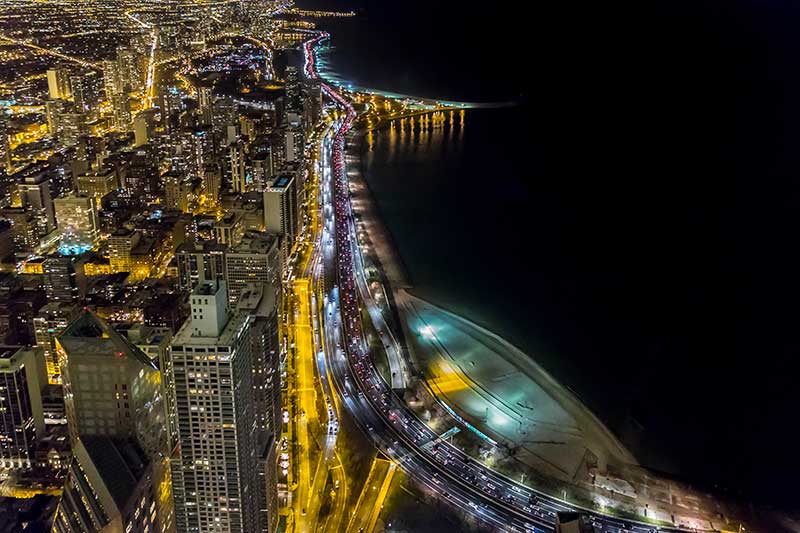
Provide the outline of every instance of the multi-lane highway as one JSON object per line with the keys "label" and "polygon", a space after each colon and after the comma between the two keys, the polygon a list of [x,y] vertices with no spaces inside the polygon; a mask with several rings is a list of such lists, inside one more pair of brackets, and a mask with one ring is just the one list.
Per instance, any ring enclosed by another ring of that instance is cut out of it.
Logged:
{"label": "multi-lane highway", "polygon": [[[574,506],[533,490],[485,467],[442,439],[417,416],[382,378],[373,363],[361,326],[361,297],[358,280],[363,275],[350,199],[345,160],[345,141],[356,117],[355,108],[332,88],[323,83],[322,91],[344,114],[329,132],[323,143],[319,198],[322,229],[318,234],[314,250],[320,267],[314,269],[313,285],[323,293],[322,324],[325,349],[321,373],[335,391],[339,403],[351,413],[354,419],[378,448],[391,457],[408,476],[455,507],[470,514],[484,526],[506,531],[553,531],[557,512],[576,510]],[[587,511],[597,531],[646,533],[659,530],[656,526],[597,515]],[[307,77],[316,78],[313,48],[328,35],[321,33],[304,45]]]}

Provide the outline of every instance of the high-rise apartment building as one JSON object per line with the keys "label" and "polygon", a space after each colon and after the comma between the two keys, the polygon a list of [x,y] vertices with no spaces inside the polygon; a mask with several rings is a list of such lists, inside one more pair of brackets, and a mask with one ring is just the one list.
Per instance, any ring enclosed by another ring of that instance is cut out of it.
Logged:
{"label": "high-rise apartment building", "polygon": [[57,68],[55,69],[48,69],[46,72],[48,87],[48,95],[50,99],[67,99],[72,96],[72,92],[70,84],[70,73],[67,69],[61,68]]}
{"label": "high-rise apartment building", "polygon": [[72,74],[69,79],[72,92],[72,98],[79,112],[93,115],[100,101],[100,94],[104,80],[96,70],[85,70]]}
{"label": "high-rise apartment building", "polygon": [[197,87],[199,109],[201,116],[201,123],[204,125],[211,125],[213,121],[213,87],[206,85],[202,85]]}
{"label": "high-rise apartment building", "polygon": [[253,356],[250,336],[253,317],[247,314],[230,312],[225,282],[199,284],[190,295],[191,316],[172,340],[172,365],[179,442],[171,461],[173,488],[178,530],[184,532],[248,533],[260,531],[266,499],[259,470],[265,449],[262,444],[265,440],[258,429],[253,384]]}
{"label": "high-rise apartment building", "polygon": [[302,110],[302,90],[300,76],[298,69],[292,66],[288,66],[285,71],[285,113],[292,112],[297,112]]}
{"label": "high-rise apartment building", "polygon": [[131,255],[133,250],[138,244],[141,239],[141,234],[132,230],[123,228],[118,230],[111,234],[108,241],[108,250],[110,263],[110,267],[113,272],[131,272],[132,266]]}
{"label": "high-rise apartment building", "polygon": [[222,178],[220,169],[218,165],[212,163],[205,165],[203,170],[202,181],[203,190],[207,200],[212,206],[219,202],[220,195],[221,179]]}
{"label": "high-rise apartment building", "polygon": [[146,144],[152,139],[155,116],[154,110],[146,110],[137,114],[133,121],[133,126],[135,138],[133,146],[138,147]]}
{"label": "high-rise apartment building", "polygon": [[245,286],[252,283],[265,283],[275,287],[279,287],[281,267],[281,250],[279,246],[279,240],[275,235],[263,232],[249,231],[244,233],[240,243],[228,251],[225,255],[225,279],[227,283],[229,295],[229,301],[233,304],[238,301],[240,295]]}
{"label": "high-rise apartment building", "polygon": [[204,169],[212,165],[222,164],[218,157],[218,148],[215,139],[216,137],[211,129],[196,129],[190,134],[189,141],[189,146],[191,154],[189,164],[190,168],[195,175],[201,176]]}
{"label": "high-rise apartment building", "polygon": [[118,179],[116,173],[113,168],[105,167],[96,171],[78,176],[77,183],[78,194],[81,196],[88,196],[93,197],[98,200],[110,192],[118,188]]}
{"label": "high-rise apartment building", "polygon": [[132,118],[131,111],[130,99],[127,93],[119,93],[113,94],[110,99],[111,99],[113,114],[113,125],[115,129],[122,132],[129,131],[131,127]]}
{"label": "high-rise apartment building", "polygon": [[44,436],[44,419],[42,407],[41,390],[46,384],[46,380],[41,349],[10,349],[4,348],[0,353],[0,429],[0,467],[11,469],[26,469],[34,466],[34,449],[37,439]]}
{"label": "high-rise apartment building", "polygon": [[132,47],[117,47],[117,62],[120,90],[124,92],[137,91],[143,89],[145,81],[144,75],[144,71],[142,67],[141,55]]}
{"label": "high-rise apartment building", "polygon": [[158,153],[154,146],[148,144],[136,148],[132,153],[125,181],[123,187],[128,195],[152,197],[158,192],[159,178]]}
{"label": "high-rise apartment building", "polygon": [[218,281],[225,279],[225,255],[228,247],[212,242],[187,242],[180,245],[176,250],[175,255],[178,267],[178,283],[181,289],[190,291],[199,283]]}
{"label": "high-rise apartment building", "polygon": [[86,135],[88,131],[87,119],[86,114],[78,110],[74,104],[69,103],[58,116],[58,139],[61,144],[65,146],[73,146],[78,143],[80,137]]}
{"label": "high-rise apartment building", "polygon": [[276,531],[278,505],[276,443],[280,437],[281,389],[280,359],[277,310],[274,286],[263,283],[250,284],[243,289],[237,304],[237,312],[250,314],[253,318],[250,337],[253,353],[253,383],[257,422],[263,441],[264,451],[259,471],[266,500],[266,506],[263,510],[262,527],[266,525],[266,531],[271,532]]}
{"label": "high-rise apartment building", "polygon": [[24,178],[22,182],[18,184],[18,188],[23,207],[29,207],[37,223],[38,233],[39,237],[43,237],[51,232],[55,229],[55,213],[51,193],[50,181],[44,173],[38,173]]}
{"label": "high-rise apartment building", "polygon": [[239,119],[238,114],[238,105],[229,96],[218,100],[212,104],[212,123],[215,129],[220,132],[224,132],[228,126],[237,124]]}
{"label": "high-rise apartment building", "polygon": [[248,185],[246,167],[246,158],[244,148],[244,144],[240,141],[232,144],[229,148],[229,163],[231,184],[234,192],[244,192],[248,190]]}
{"label": "high-rise apartment building", "polygon": [[179,210],[183,212],[188,212],[190,189],[190,184],[186,181],[181,173],[176,171],[170,171],[162,176],[164,184],[164,206],[168,209]]}
{"label": "high-rise apartment building", "polygon": [[286,128],[284,135],[284,144],[285,162],[290,163],[301,161],[304,155],[305,143],[303,130],[298,126],[290,126]]}
{"label": "high-rise apartment building", "polygon": [[60,124],[59,122],[60,116],[65,107],[66,102],[64,100],[56,99],[50,99],[45,102],[45,111],[49,135],[55,138],[58,138],[60,131]]}
{"label": "high-rise apartment building", "polygon": [[251,161],[253,186],[258,192],[263,192],[275,174],[275,162],[273,158],[273,148],[269,145],[265,144],[257,147]]}
{"label": "high-rise apartment building", "polygon": [[110,101],[114,95],[123,92],[123,88],[121,87],[119,73],[119,68],[118,63],[114,60],[103,60],[103,78],[104,88],[106,95],[106,99]]}
{"label": "high-rise apartment building", "polygon": [[159,94],[159,104],[162,123],[168,131],[174,130],[177,124],[176,117],[182,108],[183,104],[179,91],[174,87],[164,87]]}
{"label": "high-rise apartment building", "polygon": [[81,297],[81,287],[83,283],[83,265],[77,261],[75,256],[64,255],[57,253],[46,257],[43,264],[44,285],[48,300],[52,302],[68,302],[73,303],[79,301]]}
{"label": "high-rise apartment building", "polygon": [[287,248],[291,249],[298,231],[298,211],[296,186],[294,177],[289,174],[284,174],[277,177],[264,191],[264,207],[265,227],[267,231],[285,236]]}
{"label": "high-rise apartment building", "polygon": [[280,378],[280,360],[276,293],[274,285],[262,282],[247,284],[242,290],[236,305],[237,312],[251,314],[254,318],[250,339],[253,344],[254,361],[254,388],[256,399],[257,422],[262,430],[280,436],[281,389]]}
{"label": "high-rise apartment building", "polygon": [[55,337],[63,331],[73,319],[79,315],[80,307],[70,302],[49,302],[39,310],[33,321],[36,345],[43,350],[47,379],[50,384],[61,384],[60,369],[55,346]]}

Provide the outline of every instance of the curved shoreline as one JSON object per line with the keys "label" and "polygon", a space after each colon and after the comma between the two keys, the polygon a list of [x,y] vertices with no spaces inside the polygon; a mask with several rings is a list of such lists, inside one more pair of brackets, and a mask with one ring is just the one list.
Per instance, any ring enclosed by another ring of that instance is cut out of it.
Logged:
{"label": "curved shoreline", "polygon": [[[506,353],[514,357],[503,359],[534,382],[544,385],[550,396],[560,404],[568,404],[572,413],[580,412],[581,417],[600,433],[616,460],[631,465],[639,465],[635,457],[597,415],[569,386],[564,384],[550,373],[530,355],[485,325],[447,308],[415,291],[411,276],[391,231],[383,219],[380,206],[367,180],[363,155],[363,139],[370,131],[377,131],[387,127],[391,120],[384,120],[371,128],[360,127],[352,132],[352,156],[356,157],[359,170],[356,182],[362,186],[366,194],[358,195],[359,205],[358,216],[366,223],[366,230],[374,250],[371,258],[376,264],[379,275],[385,287],[396,332],[404,349],[422,377],[425,373],[407,339],[408,310],[401,310],[400,301],[405,306],[409,297],[419,300],[488,337],[506,348]],[[490,395],[494,394],[470,376],[469,371],[461,370],[475,384]]]}
{"label": "curved shoreline", "polygon": [[[726,515],[745,516],[752,514],[748,507],[734,501],[719,500],[714,496],[692,488],[682,481],[652,478],[653,473],[639,464],[635,457],[595,413],[568,385],[563,384],[525,352],[488,327],[419,295],[391,231],[383,220],[380,206],[366,178],[366,163],[363,157],[363,140],[367,133],[387,127],[391,120],[384,120],[368,129],[362,124],[351,130],[348,141],[348,155],[358,170],[350,181],[358,186],[351,190],[351,198],[359,200],[358,213],[368,235],[373,249],[368,257],[375,265],[384,287],[391,312],[389,320],[415,374],[432,392],[426,378],[430,376],[414,352],[409,310],[401,308],[414,299],[436,309],[444,315],[471,328],[497,343],[508,347],[509,358],[497,355],[550,394],[554,402],[568,406],[570,414],[578,413],[577,421],[590,428],[590,434],[606,444],[612,460],[608,463],[623,467],[636,480],[636,494],[645,498],[637,505],[638,497],[625,503],[630,497],[625,495],[618,503],[622,509],[634,510],[649,501],[652,512],[663,506],[662,516],[667,524],[670,511],[676,518],[684,512],[689,513],[673,525],[700,530],[717,529],[723,525],[716,520]],[[711,516],[697,509],[693,511],[678,504],[650,498],[650,491],[657,488],[680,494],[679,500],[704,501],[706,509],[717,509],[724,512],[719,516]],[[620,494],[615,490],[598,489],[601,501],[611,502]],[[452,406],[469,420],[480,423],[476,418],[466,413],[457,405]],[[488,396],[492,395],[485,385],[470,378]],[[606,513],[610,507],[594,507],[595,512]],[[465,376],[469,376],[466,370],[461,369]],[[573,485],[579,489],[583,485]]]}
{"label": "curved shoreline", "polygon": [[[487,328],[482,327],[466,318],[444,309],[421,298],[414,296],[410,291],[414,288],[410,283],[410,274],[396,246],[392,233],[383,222],[377,202],[369,187],[365,177],[361,176],[360,182],[364,185],[367,192],[366,204],[368,208],[368,218],[371,220],[374,232],[381,232],[386,245],[381,248],[385,251],[377,259],[373,254],[372,259],[376,266],[380,265],[378,269],[381,278],[385,283],[387,278],[385,271],[391,264],[394,268],[393,278],[395,281],[394,285],[390,283],[389,291],[385,291],[388,298],[392,298],[392,314],[398,315],[397,308],[394,299],[395,294],[405,293],[419,300],[439,309],[444,313],[452,315],[453,319],[462,321],[467,324],[473,325],[501,342],[505,342],[517,352],[521,353],[535,367],[541,368],[535,361],[531,361],[529,356],[504,339]],[[688,487],[684,495],[675,495],[680,500],[674,501],[670,486],[670,503],[666,504],[674,509],[671,523],[679,528],[689,528],[693,530],[708,530],[709,526],[713,530],[719,529],[719,525],[729,525],[728,519],[730,515],[749,516],[755,520],[756,516],[754,508],[736,505],[738,512],[731,513],[725,512],[719,501],[712,501],[713,496],[709,494],[704,494]],[[634,505],[640,505],[645,502],[656,503],[663,503],[651,493],[650,489],[666,488],[663,484],[652,487],[648,484],[643,485],[644,492],[635,491],[634,500]],[[364,162],[361,157],[360,143],[365,131],[362,127],[358,132],[352,130],[353,138],[357,138],[359,148],[355,156],[358,160],[359,167],[363,170]],[[591,507],[601,515],[612,516],[615,513],[609,513],[609,508],[603,503],[602,498]],[[688,511],[690,522],[686,523],[681,520],[676,524],[676,515]],[[572,401],[583,406],[582,400],[570,389],[566,387]],[[545,375],[563,390],[564,386],[560,384],[545,371]],[[638,521],[641,510],[634,510],[632,514],[637,516],[633,521]],[[651,473],[641,469],[645,477],[650,477]],[[620,494],[624,496],[624,493],[617,493],[615,489],[611,489],[611,495]],[[700,503],[706,501],[714,505],[705,506]],[[376,129],[383,127],[386,123],[381,123]],[[650,516],[645,509],[644,517]],[[609,430],[601,423],[599,424],[607,431]],[[685,504],[690,503],[691,511]],[[401,283],[405,288],[397,288]],[[638,522],[644,525],[651,525],[644,522]],[[599,493],[604,496],[608,494],[604,492]],[[688,501],[682,501],[685,495]],[[406,324],[401,319],[400,324]],[[694,505],[701,506],[696,509]],[[359,171],[359,175],[364,173]]]}
{"label": "curved shoreline", "polygon": [[392,291],[395,287],[412,288],[413,284],[409,270],[400,253],[394,236],[385,223],[381,209],[376,197],[366,178],[364,159],[362,155],[363,151],[363,138],[368,133],[379,129],[384,126],[381,124],[371,129],[361,128],[353,132],[352,140],[349,144],[353,149],[352,156],[357,158],[359,173],[358,182],[363,186],[366,193],[363,198],[365,202],[359,212],[360,217],[371,217],[372,229],[379,234],[379,239],[369,238],[374,243],[385,243],[377,258],[380,264],[379,270],[382,276],[386,278]]}
{"label": "curved shoreline", "polygon": [[[603,433],[603,437],[618,460],[628,464],[638,465],[636,458],[602,422],[588,406],[583,403],[577,395],[572,392],[571,388],[563,384],[548,372],[529,355],[496,333],[482,326],[467,318],[452,312],[427,299],[405,291],[412,298],[422,302],[454,320],[476,331],[502,346],[511,357],[503,357],[507,362],[544,388],[562,407],[569,406],[568,412],[573,413],[580,411],[580,415],[587,418],[598,429]],[[474,378],[465,370],[461,368],[462,372],[474,383],[488,394],[494,396],[493,392]],[[498,399],[502,403],[506,402],[502,399]],[[400,288],[398,292],[404,291]]]}

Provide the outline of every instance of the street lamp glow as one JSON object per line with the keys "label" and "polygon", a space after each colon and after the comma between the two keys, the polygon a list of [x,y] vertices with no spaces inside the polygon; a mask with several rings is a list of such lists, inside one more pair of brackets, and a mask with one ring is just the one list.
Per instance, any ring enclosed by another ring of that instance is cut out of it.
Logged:
{"label": "street lamp glow", "polygon": [[434,329],[430,326],[429,325],[425,325],[425,326],[420,327],[418,331],[423,337],[429,340],[431,340],[435,338],[435,333]]}

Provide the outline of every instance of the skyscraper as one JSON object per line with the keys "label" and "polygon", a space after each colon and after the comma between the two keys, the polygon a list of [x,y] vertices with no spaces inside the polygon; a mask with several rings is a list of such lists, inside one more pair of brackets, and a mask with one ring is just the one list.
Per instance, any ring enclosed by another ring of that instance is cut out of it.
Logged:
{"label": "skyscraper", "polygon": [[[89,449],[97,438],[114,440],[114,447],[131,440],[142,450],[146,459],[140,457],[135,464],[151,463],[153,481],[145,484],[147,492],[142,497],[148,500],[145,512],[159,522],[156,528],[137,531],[166,531],[172,522],[173,514],[167,491],[162,495],[162,488],[168,481],[166,414],[159,368],[149,357],[91,312],[84,310],[56,339],[56,348],[60,363],[69,433],[74,449],[87,448],[87,455],[76,454],[66,485],[65,498],[70,498],[70,490],[81,483],[81,474],[91,470],[107,488],[126,491],[139,486],[140,476],[136,475],[120,483],[118,477],[127,475],[116,468],[97,468],[98,462],[108,461],[114,454],[110,448],[104,453],[92,453]],[[137,507],[142,498],[131,500],[127,496],[113,499],[116,508],[125,510],[130,503]],[[111,504],[108,499],[104,500],[95,494],[103,509]],[[79,527],[66,529],[72,532],[87,531]],[[107,520],[113,515],[105,508]]]}
{"label": "skyscraper", "polygon": [[178,283],[181,289],[190,291],[199,283],[211,282],[225,279],[225,254],[228,247],[212,242],[188,242],[180,245],[176,250],[175,254],[178,265]]}
{"label": "skyscraper", "polygon": [[41,397],[41,389],[46,384],[46,380],[41,349],[14,349],[0,350],[0,427],[0,465],[4,468],[24,469],[32,467],[34,462],[34,447],[37,439],[44,435],[44,420]]}
{"label": "skyscraper", "polygon": [[81,264],[77,262],[75,256],[67,256],[57,253],[46,257],[43,265],[44,275],[44,284],[48,300],[52,302],[76,302],[80,299],[83,274]]}
{"label": "skyscraper", "polygon": [[296,187],[294,177],[288,174],[284,174],[277,177],[264,191],[264,207],[265,227],[267,231],[284,235],[287,249],[291,249],[298,231],[298,212]]}
{"label": "skyscraper", "polygon": [[143,89],[145,82],[140,53],[139,55],[133,47],[117,47],[117,64],[119,80],[120,85],[119,90],[123,92],[137,91]]}
{"label": "skyscraper", "polygon": [[213,121],[213,87],[206,85],[201,85],[197,87],[199,108],[201,115],[201,123],[204,125],[211,125]]}
{"label": "skyscraper", "polygon": [[132,266],[131,257],[131,253],[141,239],[141,234],[125,228],[116,231],[109,236],[108,245],[109,257],[111,270],[114,272],[131,272]]}
{"label": "skyscraper", "polygon": [[208,202],[209,202],[213,205],[219,202],[221,179],[221,172],[218,165],[212,163],[204,166],[203,173],[202,182],[204,193]]}
{"label": "skyscraper", "polygon": [[173,486],[178,530],[184,532],[250,533],[261,530],[260,522],[266,501],[259,469],[263,448],[259,450],[259,443],[265,442],[258,429],[253,384],[253,360],[251,334],[253,318],[250,314],[230,313],[225,282],[199,284],[190,295],[191,315],[172,341],[172,354],[176,417],[178,421],[178,445],[171,461]]}
{"label": "skyscraper", "polygon": [[285,71],[285,109],[286,113],[291,112],[299,113],[302,109],[302,100],[300,75],[297,68],[292,66],[288,66]]}
{"label": "skyscraper", "polygon": [[113,124],[115,129],[122,132],[129,131],[131,127],[131,110],[130,99],[127,93],[116,93],[111,96],[111,100],[113,112]]}
{"label": "skyscraper", "polygon": [[146,110],[137,114],[133,121],[133,125],[135,138],[134,146],[137,147],[147,144],[151,138],[155,118],[155,114],[153,110]]}
{"label": "skyscraper", "polygon": [[277,500],[277,474],[276,443],[280,436],[281,389],[278,323],[275,286],[265,283],[253,283],[246,286],[241,292],[237,305],[237,312],[246,313],[253,316],[250,338],[253,352],[253,383],[257,423],[262,437],[266,439],[264,452],[260,468],[266,500],[265,516],[261,525],[266,525],[269,532],[276,531],[278,505]]}
{"label": "skyscraper", "polygon": [[152,462],[141,448],[136,440],[131,438],[113,438],[102,436],[87,436],[76,442],[61,500],[53,524],[53,533],[123,532],[132,533],[145,533],[163,531],[165,527],[158,513],[158,488]]}
{"label": "skyscraper", "polygon": [[46,101],[45,106],[46,117],[50,136],[57,138],[60,133],[60,125],[59,121],[66,102],[59,99],[51,99]]}
{"label": "skyscraper", "polygon": [[8,124],[4,113],[0,112],[0,170],[5,169],[6,173],[11,173],[11,153],[9,141]]}
{"label": "skyscraper", "polygon": [[104,88],[107,100],[111,101],[113,95],[123,92],[120,83],[118,63],[112,59],[112,60],[103,60],[103,76]]}
{"label": "skyscraper", "polygon": [[190,165],[199,177],[204,169],[211,165],[215,165],[219,163],[217,159],[217,144],[215,141],[215,135],[211,129],[197,129],[191,134],[190,141],[190,147],[192,155]]}
{"label": "skyscraper", "polygon": [[88,133],[88,128],[86,120],[86,116],[83,112],[79,111],[76,105],[69,102],[58,116],[58,139],[61,144],[65,146],[72,146],[78,143],[79,138]]}
{"label": "skyscraper", "polygon": [[125,181],[122,185],[128,195],[152,197],[157,193],[159,177],[158,156],[155,146],[149,144],[137,147],[133,152]]}
{"label": "skyscraper", "polygon": [[242,241],[225,254],[225,279],[229,288],[229,301],[233,304],[238,301],[240,295],[245,286],[251,283],[266,283],[273,287],[280,287],[281,251],[279,245],[279,239],[274,235],[264,232],[248,231],[243,234]]}
{"label": "skyscraper", "polygon": [[72,92],[70,84],[70,80],[69,71],[63,68],[56,68],[54,69],[48,69],[46,74],[48,85],[48,94],[50,99],[67,99],[72,96]]}
{"label": "skyscraper", "polygon": [[176,171],[170,171],[162,176],[164,184],[164,206],[168,209],[174,209],[184,212],[188,211],[190,188],[191,184],[186,181],[181,173]]}
{"label": "skyscraper", "polygon": [[61,384],[60,369],[55,346],[55,337],[62,332],[79,313],[80,308],[70,302],[50,302],[39,310],[33,321],[36,343],[43,351],[48,382],[52,384]]}
{"label": "skyscraper", "polygon": [[304,153],[304,134],[302,128],[299,126],[288,126],[285,131],[284,138],[285,161],[288,163],[294,163],[302,160]]}
{"label": "skyscraper", "polygon": [[91,196],[69,196],[53,200],[58,227],[63,236],[69,239],[73,242],[90,245],[95,243],[98,237],[99,229],[96,200]]}
{"label": "skyscraper", "polygon": [[230,172],[232,187],[234,192],[244,192],[248,189],[247,176],[245,162],[244,144],[240,141],[231,144],[229,148],[229,156]]}
{"label": "skyscraper", "polygon": [[217,101],[212,104],[212,123],[215,129],[220,133],[225,131],[228,126],[238,124],[238,105],[228,96]]}
{"label": "skyscraper", "polygon": [[256,191],[263,192],[274,175],[275,168],[273,154],[273,150],[271,146],[266,144],[257,147],[251,161],[253,182]]}
{"label": "skyscraper", "polygon": [[82,113],[94,114],[95,109],[99,103],[103,80],[99,73],[94,70],[85,70],[72,74],[69,78],[72,91],[72,98],[78,111]]}
{"label": "skyscraper", "polygon": [[18,188],[23,206],[30,208],[37,223],[39,237],[43,237],[55,229],[55,213],[51,195],[50,181],[43,172],[29,176],[26,176],[22,182],[18,184]]}
{"label": "skyscraper", "polygon": [[182,102],[179,91],[174,87],[164,87],[159,94],[159,104],[161,116],[161,122],[168,131],[172,131],[175,127],[177,122],[175,118],[182,108]]}

